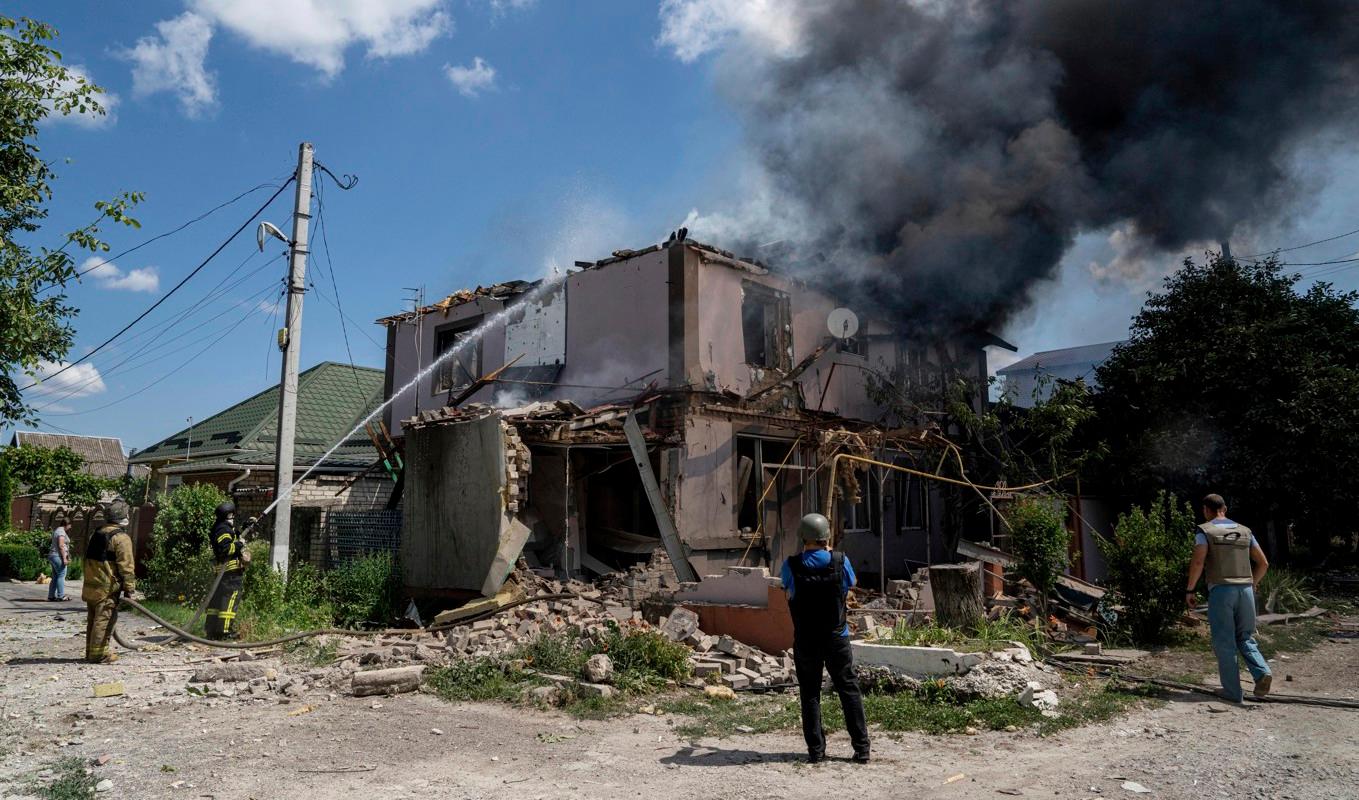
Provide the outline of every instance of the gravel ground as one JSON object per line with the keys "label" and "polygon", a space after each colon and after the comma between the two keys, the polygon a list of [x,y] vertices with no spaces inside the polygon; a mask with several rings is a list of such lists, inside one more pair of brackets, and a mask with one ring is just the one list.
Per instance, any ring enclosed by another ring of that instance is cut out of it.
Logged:
{"label": "gravel ground", "polygon": [[[110,667],[79,663],[83,645],[84,605],[47,603],[43,586],[0,583],[0,712],[0,797],[22,797],[29,778],[62,757],[109,758],[95,776],[112,781],[111,795],[136,798],[558,798],[628,798],[667,795],[703,798],[799,798],[842,794],[849,786],[862,797],[989,798],[1009,796],[1073,798],[1137,797],[1122,785],[1131,780],[1151,790],[1151,798],[1359,798],[1359,712],[1274,703],[1236,708],[1182,696],[1160,707],[1044,739],[1029,733],[990,732],[974,736],[876,735],[871,765],[832,761],[813,767],[801,763],[801,737],[779,734],[689,741],[673,733],[674,718],[643,715],[594,723],[494,704],[450,704],[421,693],[381,699],[336,696],[318,688],[301,697],[203,698],[185,693],[185,661],[208,657],[203,649],[129,655]],[[1359,696],[1359,641],[1328,642],[1281,665],[1295,680],[1275,687],[1296,694]],[[123,680],[127,694],[106,700],[91,697],[94,682]],[[849,756],[848,740],[840,733],[831,739],[831,755]],[[125,618],[124,629],[144,629],[147,625]],[[281,672],[303,668],[279,663]]]}

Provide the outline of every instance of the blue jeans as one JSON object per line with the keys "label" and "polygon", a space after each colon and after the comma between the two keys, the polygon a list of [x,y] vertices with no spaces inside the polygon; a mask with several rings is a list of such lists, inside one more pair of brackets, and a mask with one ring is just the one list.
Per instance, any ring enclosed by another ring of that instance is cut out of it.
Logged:
{"label": "blue jeans", "polygon": [[49,562],[52,568],[52,577],[49,587],[48,600],[55,600],[65,597],[65,578],[67,570],[67,565],[63,563],[60,556],[49,554]]}
{"label": "blue jeans", "polygon": [[1251,585],[1217,585],[1209,591],[1208,614],[1213,649],[1217,658],[1220,680],[1225,698],[1239,702],[1244,698],[1240,682],[1237,655],[1241,655],[1253,679],[1257,681],[1271,672],[1254,639],[1256,623],[1254,593]]}

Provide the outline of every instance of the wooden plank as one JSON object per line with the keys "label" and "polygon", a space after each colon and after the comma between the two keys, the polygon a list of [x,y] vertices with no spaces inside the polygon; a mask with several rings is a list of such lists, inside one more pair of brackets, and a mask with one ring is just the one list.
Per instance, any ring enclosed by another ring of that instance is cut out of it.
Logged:
{"label": "wooden plank", "polygon": [[651,466],[646,443],[634,412],[628,414],[624,424],[624,429],[633,454],[633,458],[655,517],[662,540],[678,577],[681,582],[697,582],[699,578],[688,560],[674,522],[664,504],[660,489]]}

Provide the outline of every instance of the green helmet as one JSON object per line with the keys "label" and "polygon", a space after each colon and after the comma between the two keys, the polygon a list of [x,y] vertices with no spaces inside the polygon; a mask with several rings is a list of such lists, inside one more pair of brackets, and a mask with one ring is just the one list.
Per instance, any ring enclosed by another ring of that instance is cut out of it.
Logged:
{"label": "green helmet", "polygon": [[817,513],[811,513],[804,516],[800,522],[798,532],[804,542],[825,542],[831,540],[831,526],[829,521],[824,515]]}

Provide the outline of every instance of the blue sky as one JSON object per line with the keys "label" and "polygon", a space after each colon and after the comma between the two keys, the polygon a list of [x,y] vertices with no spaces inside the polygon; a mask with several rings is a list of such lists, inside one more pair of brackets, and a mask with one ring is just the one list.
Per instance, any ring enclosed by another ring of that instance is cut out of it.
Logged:
{"label": "blue sky", "polygon": [[[293,169],[298,141],[311,140],[322,164],[361,179],[353,191],[324,188],[327,238],[355,361],[380,367],[382,332],[371,320],[401,309],[405,287],[423,286],[431,300],[459,287],[543,274],[551,264],[604,257],[610,250],[658,241],[691,214],[721,211],[727,198],[744,190],[740,123],[714,84],[706,50],[683,45],[759,20],[760,36],[779,37],[776,16],[755,14],[768,0],[734,6],[732,0],[578,0],[409,0],[308,3],[301,0],[169,0],[124,4],[11,2],[6,13],[36,16],[60,29],[59,50],[113,96],[108,119],[52,121],[41,131],[42,152],[59,164],[55,203],[39,244],[91,219],[93,202],[128,189],[147,193],[136,213],[144,228],[107,232],[115,253],[171,228],[258,184],[275,182]],[[36,393],[46,428],[120,437],[127,447],[142,447],[278,381],[272,309],[285,268],[277,247],[257,256],[251,229],[133,333],[149,334],[112,347]],[[1083,236],[1037,301],[1001,332],[1024,352],[1119,338],[1157,271],[1120,263],[1115,231]],[[182,278],[268,196],[264,189],[182,231],[88,276],[70,295],[80,310],[73,358],[104,339]],[[1318,190],[1298,215],[1233,246],[1239,253],[1304,242],[1358,228],[1351,192],[1357,161],[1319,149],[1301,165]],[[314,232],[301,363],[348,359],[323,244]],[[1357,237],[1302,251],[1316,260],[1347,256],[1359,248]],[[167,325],[229,275],[230,287],[166,330]],[[290,190],[263,215],[288,230]],[[1327,276],[1353,287],[1351,270]]]}

